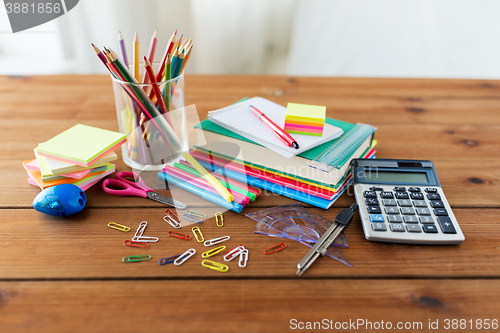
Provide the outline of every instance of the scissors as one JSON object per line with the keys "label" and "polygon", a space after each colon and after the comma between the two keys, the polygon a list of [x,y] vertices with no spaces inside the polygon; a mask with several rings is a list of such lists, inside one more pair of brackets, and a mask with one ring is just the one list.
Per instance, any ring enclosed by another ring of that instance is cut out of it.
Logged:
{"label": "scissors", "polygon": [[[124,172],[116,172],[116,179],[105,179],[102,186],[105,192],[109,194],[121,196],[137,196],[151,199],[164,204],[180,209],[185,209],[187,205],[182,202],[155,192],[145,184],[141,177],[131,172],[122,171]],[[131,178],[135,180],[133,182],[124,178]],[[118,190],[111,187],[119,188]]]}

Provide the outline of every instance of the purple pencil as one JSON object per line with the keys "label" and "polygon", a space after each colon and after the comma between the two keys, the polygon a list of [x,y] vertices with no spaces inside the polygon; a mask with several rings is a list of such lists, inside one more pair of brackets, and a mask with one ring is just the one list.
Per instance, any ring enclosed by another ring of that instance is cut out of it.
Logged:
{"label": "purple pencil", "polygon": [[126,66],[129,67],[130,65],[128,61],[128,59],[126,51],[125,43],[121,33],[121,31],[119,31],[119,41],[120,47],[122,54],[123,61]]}

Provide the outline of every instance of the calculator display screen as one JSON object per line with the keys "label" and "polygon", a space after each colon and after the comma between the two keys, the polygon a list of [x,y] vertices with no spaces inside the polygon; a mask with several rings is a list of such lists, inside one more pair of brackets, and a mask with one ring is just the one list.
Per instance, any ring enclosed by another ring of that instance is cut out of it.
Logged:
{"label": "calculator display screen", "polygon": [[403,183],[412,184],[410,183],[422,184],[429,183],[429,180],[425,172],[402,172],[386,171],[382,171],[374,169],[364,169],[364,177],[365,181],[370,182],[376,182]]}

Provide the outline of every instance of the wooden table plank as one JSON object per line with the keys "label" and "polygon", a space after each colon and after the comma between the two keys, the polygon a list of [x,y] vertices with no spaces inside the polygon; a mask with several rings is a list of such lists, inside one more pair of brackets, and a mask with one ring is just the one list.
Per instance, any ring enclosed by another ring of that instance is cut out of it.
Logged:
{"label": "wooden table plank", "polygon": [[[319,322],[326,324],[325,328],[334,330],[336,324],[361,331],[375,331],[374,327],[390,327],[395,330],[399,322],[416,332],[444,332],[448,320],[465,320],[466,329],[460,331],[483,331],[475,326],[477,320],[494,319],[498,322],[500,292],[497,281],[489,280],[410,280],[265,280],[199,281],[168,280],[156,281],[112,281],[0,282],[2,313],[0,328],[1,332],[89,332],[127,332],[147,329],[148,332],[283,332]],[[438,330],[429,330],[429,322],[436,323]],[[351,326],[353,322],[360,326]]]}
{"label": "wooden table plank", "polygon": [[[236,260],[229,263],[230,270],[226,275],[201,267],[201,253],[210,249],[193,240],[185,241],[166,236],[167,231],[174,230],[163,221],[164,209],[86,209],[79,214],[62,219],[40,214],[33,210],[18,209],[14,210],[3,209],[0,218],[0,234],[4,235],[2,258],[0,262],[0,279],[106,278],[163,277],[190,278],[256,278],[269,277],[294,278],[297,264],[309,249],[298,242],[253,233],[255,222],[249,218],[232,212],[224,212],[225,226],[221,228],[215,227],[214,217],[199,225],[206,239],[228,235],[232,238],[223,244],[229,250],[243,243],[250,251],[249,266],[244,269],[238,268]],[[499,209],[454,209],[455,213],[467,240],[460,246],[422,246],[369,242],[364,237],[358,214],[346,233],[350,244],[349,249],[339,249],[354,267],[348,267],[329,258],[322,258],[306,272],[305,277],[435,278],[500,277],[500,247],[497,242],[500,229]],[[141,221],[149,221],[145,236],[160,237],[160,242],[151,244],[149,249],[137,249],[124,246],[123,242],[131,238]],[[156,262],[162,258],[182,253],[193,247],[197,252],[196,256],[179,267],[173,265],[159,266]],[[121,263],[122,256],[152,254],[152,261],[135,263]],[[290,246],[286,249],[272,255],[263,255],[262,250],[284,241]],[[332,220],[339,211],[338,207],[327,211],[312,208],[307,210]],[[111,221],[131,227],[132,231],[125,233],[106,227]],[[190,235],[192,225],[176,230]],[[216,261],[222,261],[222,254],[212,257]],[[199,209],[208,214],[214,211]]]}

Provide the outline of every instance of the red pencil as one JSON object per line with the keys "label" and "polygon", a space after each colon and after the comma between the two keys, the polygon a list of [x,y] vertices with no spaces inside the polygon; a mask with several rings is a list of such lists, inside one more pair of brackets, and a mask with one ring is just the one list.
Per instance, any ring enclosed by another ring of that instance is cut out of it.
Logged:
{"label": "red pencil", "polygon": [[169,111],[168,110],[162,97],[161,92],[158,86],[151,64],[145,56],[144,60],[146,72],[151,82],[152,87],[155,94],[159,103],[162,113],[166,113]]}
{"label": "red pencil", "polygon": [[172,48],[173,48],[177,31],[177,29],[171,37],[168,43],[162,58],[160,65],[159,65],[156,78],[157,82],[161,82],[163,78],[164,74],[165,67],[168,56],[171,52]]}

